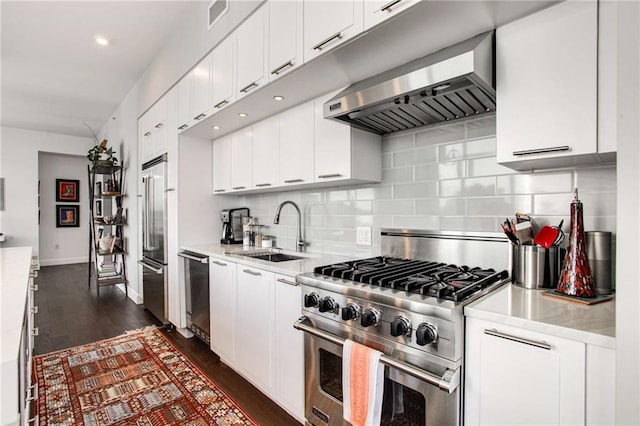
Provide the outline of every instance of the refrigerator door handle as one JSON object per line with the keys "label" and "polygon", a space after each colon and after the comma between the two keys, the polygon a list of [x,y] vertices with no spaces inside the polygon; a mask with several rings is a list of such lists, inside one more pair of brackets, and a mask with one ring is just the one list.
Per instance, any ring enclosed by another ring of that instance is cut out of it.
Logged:
{"label": "refrigerator door handle", "polygon": [[143,250],[148,252],[149,248],[149,219],[148,221],[149,213],[149,184],[148,186],[149,175],[143,176],[144,190],[144,203],[143,207],[144,211],[142,218],[143,222],[143,230],[144,234],[143,243]]}

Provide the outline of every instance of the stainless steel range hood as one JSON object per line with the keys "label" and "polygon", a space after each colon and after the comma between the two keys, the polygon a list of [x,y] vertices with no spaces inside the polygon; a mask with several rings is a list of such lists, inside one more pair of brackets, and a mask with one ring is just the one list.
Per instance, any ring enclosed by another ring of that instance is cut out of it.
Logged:
{"label": "stainless steel range hood", "polygon": [[356,127],[381,135],[413,128],[481,114],[495,110],[493,31],[475,37],[349,86],[335,97],[324,104],[324,117],[345,121]]}

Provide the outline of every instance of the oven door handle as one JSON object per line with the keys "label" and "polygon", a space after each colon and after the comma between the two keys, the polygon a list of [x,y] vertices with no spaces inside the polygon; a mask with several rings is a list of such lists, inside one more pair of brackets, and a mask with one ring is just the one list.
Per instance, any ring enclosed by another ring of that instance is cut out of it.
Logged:
{"label": "oven door handle", "polygon": [[[379,359],[383,364],[401,371],[428,383],[432,385],[437,386],[442,390],[451,393],[457,389],[460,383],[460,369],[453,370],[447,369],[441,377],[400,361],[398,361],[383,354]],[[312,326],[310,320],[305,316],[301,316],[293,325],[294,328],[340,346],[343,346],[345,340],[334,335],[318,329]]]}

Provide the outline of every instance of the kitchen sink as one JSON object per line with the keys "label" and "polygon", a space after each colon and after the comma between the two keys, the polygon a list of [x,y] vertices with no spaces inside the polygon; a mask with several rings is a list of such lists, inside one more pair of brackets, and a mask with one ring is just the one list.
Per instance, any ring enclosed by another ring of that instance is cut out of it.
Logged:
{"label": "kitchen sink", "polygon": [[273,262],[280,262],[296,260],[305,259],[305,257],[298,256],[281,253],[261,252],[251,252],[247,253],[236,253],[242,256],[250,257],[256,259],[268,261]]}

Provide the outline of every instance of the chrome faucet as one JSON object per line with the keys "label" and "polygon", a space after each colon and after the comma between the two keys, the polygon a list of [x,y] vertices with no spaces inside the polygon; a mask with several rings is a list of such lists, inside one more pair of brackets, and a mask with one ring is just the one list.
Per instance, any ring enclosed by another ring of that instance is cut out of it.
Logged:
{"label": "chrome faucet", "polygon": [[286,200],[282,202],[277,208],[273,224],[279,224],[281,211],[284,205],[289,204],[293,206],[296,210],[298,215],[298,220],[296,240],[296,252],[302,252],[306,244],[302,238],[301,223],[301,212],[298,206],[295,202]]}

